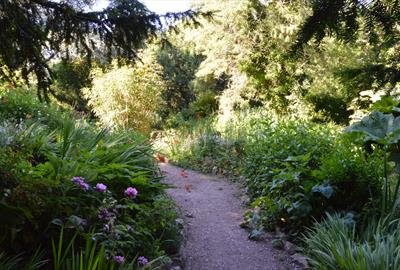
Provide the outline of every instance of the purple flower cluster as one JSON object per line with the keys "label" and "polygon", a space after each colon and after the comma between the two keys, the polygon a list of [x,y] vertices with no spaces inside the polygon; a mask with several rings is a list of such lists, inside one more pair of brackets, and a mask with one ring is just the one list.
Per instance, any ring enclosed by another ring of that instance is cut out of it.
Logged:
{"label": "purple flower cluster", "polygon": [[122,264],[123,263],[125,259],[124,256],[121,256],[117,255],[113,257],[115,262],[119,263],[117,264]]}
{"label": "purple flower cluster", "polygon": [[131,187],[129,187],[125,190],[124,194],[129,197],[131,198],[135,198],[137,196],[138,192],[135,188]]}
{"label": "purple flower cluster", "polygon": [[[79,185],[80,188],[85,191],[89,190],[89,186],[90,187],[88,183],[86,183],[84,178],[79,176],[76,176],[71,179],[71,180],[73,183]],[[101,193],[103,193],[107,190],[107,186],[105,184],[101,183],[97,183],[95,187],[95,190]]]}
{"label": "purple flower cluster", "polygon": [[104,193],[106,191],[107,187],[106,185],[102,183],[100,183],[96,184],[96,188],[95,186],[96,191],[101,192],[99,193]]}
{"label": "purple flower cluster", "polygon": [[[86,183],[84,178],[79,176],[76,176],[71,179],[71,180],[73,183],[79,185],[81,189],[85,191],[89,190],[90,187],[88,183]],[[132,187],[128,187],[125,191],[124,193],[125,195],[126,196],[133,199],[134,198],[138,195],[138,192],[136,188]],[[103,193],[107,190],[107,186],[105,184],[101,183],[97,183],[95,187],[95,190],[98,192]],[[107,211],[106,208],[105,211]]]}
{"label": "purple flower cluster", "polygon": [[149,262],[147,258],[143,256],[139,256],[141,257],[138,257],[138,261],[139,265],[142,265],[143,266],[148,264]]}
{"label": "purple flower cluster", "polygon": [[109,212],[106,208],[101,208],[100,207],[98,216],[100,219],[109,220],[113,217],[113,214]]}
{"label": "purple flower cluster", "polygon": [[74,183],[78,185],[79,185],[82,190],[87,191],[89,188],[89,184],[86,183],[83,177],[74,177],[70,180]]}

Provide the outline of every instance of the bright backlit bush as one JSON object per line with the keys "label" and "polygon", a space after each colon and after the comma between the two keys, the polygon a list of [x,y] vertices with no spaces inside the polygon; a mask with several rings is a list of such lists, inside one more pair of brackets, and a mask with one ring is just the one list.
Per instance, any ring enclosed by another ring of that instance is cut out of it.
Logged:
{"label": "bright backlit bush", "polygon": [[84,90],[85,97],[89,100],[88,104],[92,107],[95,114],[105,126],[113,128],[133,128],[146,134],[157,121],[157,110],[161,104],[161,100],[160,96],[163,88],[163,82],[160,76],[161,67],[152,60],[154,56],[150,52],[145,54],[141,54],[141,59],[133,66],[124,66],[118,67],[116,63],[108,70],[104,71],[98,68],[92,71],[93,82],[93,86]]}

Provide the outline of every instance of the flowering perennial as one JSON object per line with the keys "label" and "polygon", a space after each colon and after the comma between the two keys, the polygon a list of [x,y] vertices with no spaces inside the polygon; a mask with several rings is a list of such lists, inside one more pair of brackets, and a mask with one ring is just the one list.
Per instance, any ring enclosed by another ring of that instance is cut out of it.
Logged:
{"label": "flowering perennial", "polygon": [[113,214],[109,212],[106,208],[100,208],[99,211],[98,217],[101,219],[106,220],[110,220],[113,216]]}
{"label": "flowering perennial", "polygon": [[82,190],[87,191],[89,188],[89,184],[86,183],[83,177],[74,177],[70,180],[74,183],[78,185],[79,185]]}
{"label": "flowering perennial", "polygon": [[143,265],[143,266],[148,264],[148,262],[149,262],[147,258],[143,256],[139,256],[141,257],[138,257],[138,261],[139,265]]}
{"label": "flowering perennial", "polygon": [[107,187],[106,185],[102,183],[98,183],[95,188],[96,190],[97,191],[102,193],[106,191]]}
{"label": "flowering perennial", "polygon": [[129,197],[131,198],[135,198],[137,196],[138,192],[135,188],[131,187],[129,187],[125,190],[124,194]]}
{"label": "flowering perennial", "polygon": [[125,259],[124,256],[121,256],[117,255],[113,257],[115,262],[119,263],[117,264],[122,264],[123,263]]}

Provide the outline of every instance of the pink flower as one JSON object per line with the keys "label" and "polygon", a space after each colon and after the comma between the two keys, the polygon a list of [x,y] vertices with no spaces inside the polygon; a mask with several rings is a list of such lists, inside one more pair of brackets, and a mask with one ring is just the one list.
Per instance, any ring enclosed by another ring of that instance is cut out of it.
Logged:
{"label": "pink flower", "polygon": [[115,262],[119,263],[117,264],[122,264],[123,263],[125,259],[124,256],[120,256],[118,255],[113,257]]}
{"label": "pink flower", "polygon": [[131,198],[135,198],[137,196],[138,192],[135,188],[131,187],[129,187],[125,190],[124,194],[129,197]]}
{"label": "pink flower", "polygon": [[106,191],[107,187],[107,186],[102,183],[97,183],[95,188],[96,190],[97,191],[102,193]]}

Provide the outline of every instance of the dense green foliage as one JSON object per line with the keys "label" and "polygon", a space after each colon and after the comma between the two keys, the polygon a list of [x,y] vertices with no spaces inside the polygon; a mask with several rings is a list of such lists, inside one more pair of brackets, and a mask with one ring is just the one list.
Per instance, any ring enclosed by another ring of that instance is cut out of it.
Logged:
{"label": "dense green foliage", "polygon": [[246,150],[244,173],[247,178],[247,186],[250,196],[255,199],[254,206],[260,206],[264,220],[269,229],[273,229],[276,224],[294,229],[295,233],[299,228],[310,225],[314,219],[318,219],[324,215],[326,211],[352,211],[360,213],[371,199],[378,199],[380,194],[380,176],[381,158],[368,155],[360,146],[345,139],[333,128],[328,126],[290,121],[276,124],[261,123],[257,128],[257,133],[252,136]]}
{"label": "dense green foliage", "polygon": [[[1,226],[0,250],[12,254],[33,254],[39,245],[45,250],[48,259],[52,239],[57,239],[61,226],[65,227],[64,240],[68,242],[74,231],[79,232],[74,248],[76,252],[84,239],[96,240],[110,260],[115,256],[124,256],[128,265],[140,255],[153,259],[165,254],[177,252],[179,233],[175,223],[176,216],[173,207],[163,194],[164,187],[159,181],[159,172],[152,156],[152,149],[141,135],[132,131],[112,132],[104,129],[99,130],[83,120],[74,119],[68,112],[59,112],[55,107],[39,103],[34,95],[27,92],[13,90],[2,94],[2,105],[0,109],[1,126],[0,165],[1,186],[0,209],[2,219]],[[127,194],[129,187],[136,188],[132,195]]]}
{"label": "dense green foliage", "polygon": [[82,89],[86,88],[91,86],[90,73],[90,67],[84,60],[78,58],[69,61],[63,60],[57,63],[52,66],[52,70],[54,78],[54,82],[51,88],[52,93],[57,100],[64,103],[68,104],[78,111],[89,112],[88,103],[87,99],[83,96]]}
{"label": "dense green foliage", "polygon": [[21,88],[13,88],[8,90],[4,89],[0,89],[1,98],[0,109],[2,120],[10,120],[17,123],[21,123],[23,122],[28,125],[36,122],[47,125],[51,130],[62,126],[63,119],[73,117],[73,113],[65,108],[60,106],[53,106],[46,104],[44,104],[37,99],[31,91]]}
{"label": "dense green foliage", "polygon": [[399,226],[399,220],[388,218],[379,221],[371,220],[367,229],[360,234],[357,234],[354,220],[351,215],[343,216],[328,216],[324,222],[318,224],[308,232],[305,240],[308,246],[308,252],[313,269],[324,270],[345,269],[354,270],[358,269],[373,270],[398,269],[400,266],[398,247],[400,243]]}
{"label": "dense green foliage", "polygon": [[146,6],[139,1],[113,0],[106,9],[99,11],[89,11],[95,1],[89,0],[59,1],[40,0],[27,1],[19,0],[5,0],[0,2],[0,26],[1,30],[0,35],[1,42],[0,51],[0,65],[5,67],[0,69],[1,78],[10,78],[20,69],[22,77],[27,81],[30,73],[36,75],[39,97],[47,97],[51,81],[49,60],[57,56],[68,59],[73,54],[84,56],[89,66],[96,53],[101,52],[101,59],[110,61],[114,58],[136,59],[137,50],[147,38],[155,37],[158,30],[163,27],[162,20],[169,25],[178,20],[184,20],[196,23],[195,17],[200,14],[194,10],[178,13],[169,13],[162,16],[148,10]]}
{"label": "dense green foliage", "polygon": [[[166,197],[157,165],[152,157],[155,149],[179,165],[229,177],[240,182],[246,191],[249,209],[242,224],[250,230],[250,238],[256,239],[263,230],[284,232],[288,237],[302,243],[313,267],[319,269],[397,269],[399,258],[398,240],[400,175],[400,92],[399,1],[379,0],[302,0],[294,1],[280,0],[262,1],[200,0],[193,3],[194,10],[177,14],[156,15],[138,1],[115,0],[103,11],[89,11],[92,0],[56,1],[43,0],[21,1],[0,0],[0,152],[0,268],[9,269],[21,268],[34,269],[44,265],[57,269],[131,269],[160,267],[169,260],[166,255],[177,251],[179,235],[174,207]],[[54,105],[41,104],[29,90],[19,88],[21,77],[35,86],[41,99],[51,92]],[[170,24],[180,18],[190,18],[199,28],[188,27],[186,20]],[[213,20],[194,16],[213,13]],[[146,267],[142,255],[152,260]],[[150,133],[156,148],[148,144]],[[86,113],[92,117],[90,121],[82,118]]]}
{"label": "dense green foliage", "polygon": [[360,218],[366,214],[376,214],[373,209],[378,207],[380,197],[382,169],[382,153],[377,150],[372,155],[362,148],[362,142],[353,140],[346,135],[341,135],[338,126],[317,124],[305,121],[279,119],[271,115],[255,112],[256,113],[239,114],[235,119],[231,119],[234,124],[223,125],[216,120],[208,120],[196,126],[187,127],[173,133],[168,133],[161,143],[168,142],[163,147],[170,158],[179,164],[192,167],[209,172],[240,175],[245,177],[244,183],[254,211],[248,214],[248,220],[259,228],[272,230],[277,226],[295,235],[307,226],[311,225],[314,220],[322,218],[326,212],[337,211],[358,213]]}
{"label": "dense green foliage", "polygon": [[99,119],[104,126],[112,128],[133,128],[144,133],[148,132],[155,125],[158,120],[157,109],[162,106],[161,93],[164,86],[164,82],[161,78],[161,67],[152,61],[155,57],[152,51],[146,50],[147,54],[140,54],[142,59],[141,62],[132,67],[126,66],[118,67],[116,64],[104,72],[99,68],[92,71],[93,82],[93,86],[83,90],[85,96],[94,113]]}

